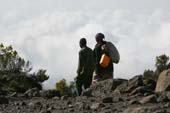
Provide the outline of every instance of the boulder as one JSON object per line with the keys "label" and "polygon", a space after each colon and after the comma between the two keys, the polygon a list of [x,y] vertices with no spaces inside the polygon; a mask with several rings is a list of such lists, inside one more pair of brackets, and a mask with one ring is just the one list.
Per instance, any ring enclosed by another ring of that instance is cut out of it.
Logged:
{"label": "boulder", "polygon": [[101,103],[93,103],[90,108],[93,110],[96,110],[100,108],[105,107],[105,105]]}
{"label": "boulder", "polygon": [[113,103],[113,97],[104,97],[102,100],[103,103]]}
{"label": "boulder", "polygon": [[166,91],[170,91],[170,69],[163,71],[159,76],[157,82],[155,91],[158,92]]}
{"label": "boulder", "polygon": [[111,89],[111,90],[115,90],[117,87],[123,83],[129,81],[125,79],[113,79],[113,83]]}
{"label": "boulder", "polygon": [[128,93],[135,89],[136,88],[140,86],[141,86],[145,85],[143,84],[143,80],[142,75],[138,75],[134,77],[128,81],[128,86],[127,91]]}
{"label": "boulder", "polygon": [[152,79],[145,79],[147,80],[143,80],[145,86],[147,86],[148,90],[154,91],[156,87],[156,81]]}
{"label": "boulder", "polygon": [[94,84],[93,84],[91,88],[92,88],[92,95],[96,97],[100,96],[105,95],[108,93],[110,93],[113,82],[113,80],[112,79],[108,79],[106,80],[100,81]]}
{"label": "boulder", "polygon": [[128,87],[128,81],[126,81],[122,82],[119,86],[118,85],[114,91],[115,92],[125,93]]}
{"label": "boulder", "polygon": [[157,101],[157,96],[154,94],[150,95],[146,97],[143,97],[140,101],[141,104],[152,103],[158,102]]}
{"label": "boulder", "polygon": [[147,95],[155,93],[151,90],[153,89],[150,89],[150,86],[140,86],[138,87],[132,91],[129,95],[133,95],[138,94],[146,95],[147,93]]}

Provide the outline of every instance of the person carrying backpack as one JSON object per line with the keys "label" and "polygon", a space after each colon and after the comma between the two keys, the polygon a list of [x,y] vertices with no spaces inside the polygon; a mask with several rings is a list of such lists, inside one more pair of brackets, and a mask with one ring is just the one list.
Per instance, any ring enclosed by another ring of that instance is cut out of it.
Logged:
{"label": "person carrying backpack", "polygon": [[[93,80],[95,81],[99,81],[109,79],[113,79],[113,74],[114,70],[113,63],[118,63],[119,61],[119,57],[120,57],[118,52],[115,46],[110,42],[104,41],[105,36],[104,35],[103,33],[97,33],[95,37],[95,39],[97,43],[95,46],[94,51],[93,49],[94,54],[95,66],[95,72]],[[106,61],[106,64],[103,65],[103,63],[105,63]]]}

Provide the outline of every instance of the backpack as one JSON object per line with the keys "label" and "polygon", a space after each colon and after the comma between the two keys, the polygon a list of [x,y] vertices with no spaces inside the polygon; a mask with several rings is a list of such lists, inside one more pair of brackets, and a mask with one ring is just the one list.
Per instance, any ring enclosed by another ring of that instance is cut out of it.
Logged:
{"label": "backpack", "polygon": [[117,49],[114,45],[114,44],[110,42],[106,42],[105,46],[104,44],[103,46],[104,52],[105,50],[106,54],[107,52],[110,58],[110,61],[113,63],[117,63],[115,64],[119,63],[120,59],[120,55]]}

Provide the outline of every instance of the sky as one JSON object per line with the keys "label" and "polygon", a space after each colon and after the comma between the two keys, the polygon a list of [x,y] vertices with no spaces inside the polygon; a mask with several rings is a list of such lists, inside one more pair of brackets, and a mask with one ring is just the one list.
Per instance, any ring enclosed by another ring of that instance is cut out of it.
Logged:
{"label": "sky", "polygon": [[124,78],[128,79],[136,75],[143,73],[145,69],[155,69],[154,65],[155,63],[155,57],[164,54],[170,56],[170,13],[169,0],[85,0],[14,0],[0,0],[0,43],[4,43],[6,46],[13,45],[14,49],[18,51],[19,55],[28,60],[30,60],[35,71],[41,68],[47,69],[47,73],[50,77],[50,79],[44,83],[44,88],[51,88],[55,87],[55,83],[63,78],[67,79],[67,81],[72,81],[76,74],[78,60],[79,42],[80,38],[85,37],[87,40],[87,45],[93,49],[96,43],[94,38],[97,32],[101,32],[105,34],[105,40],[110,41],[116,46],[120,53],[120,63],[114,65],[114,78]]}

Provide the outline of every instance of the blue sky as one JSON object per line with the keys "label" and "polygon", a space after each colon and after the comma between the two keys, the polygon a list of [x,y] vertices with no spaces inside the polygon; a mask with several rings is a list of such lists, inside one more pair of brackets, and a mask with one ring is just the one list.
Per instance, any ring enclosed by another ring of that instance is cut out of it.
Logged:
{"label": "blue sky", "polygon": [[170,56],[170,13],[169,0],[85,0],[34,0],[0,0],[0,41],[6,45],[12,44],[22,57],[31,61],[34,69],[45,68],[50,76],[50,80],[45,83],[45,88],[54,87],[55,82],[65,77],[69,81],[73,79],[76,75],[77,64],[79,47],[78,42],[81,37],[86,37],[88,42],[88,47],[94,48],[95,42],[94,37],[97,32],[102,32],[106,35],[106,40],[113,42],[117,47],[120,52],[121,58],[120,63],[115,65],[115,73],[114,77],[129,78],[137,74],[143,73],[144,69],[154,69],[155,57],[164,53]]}

